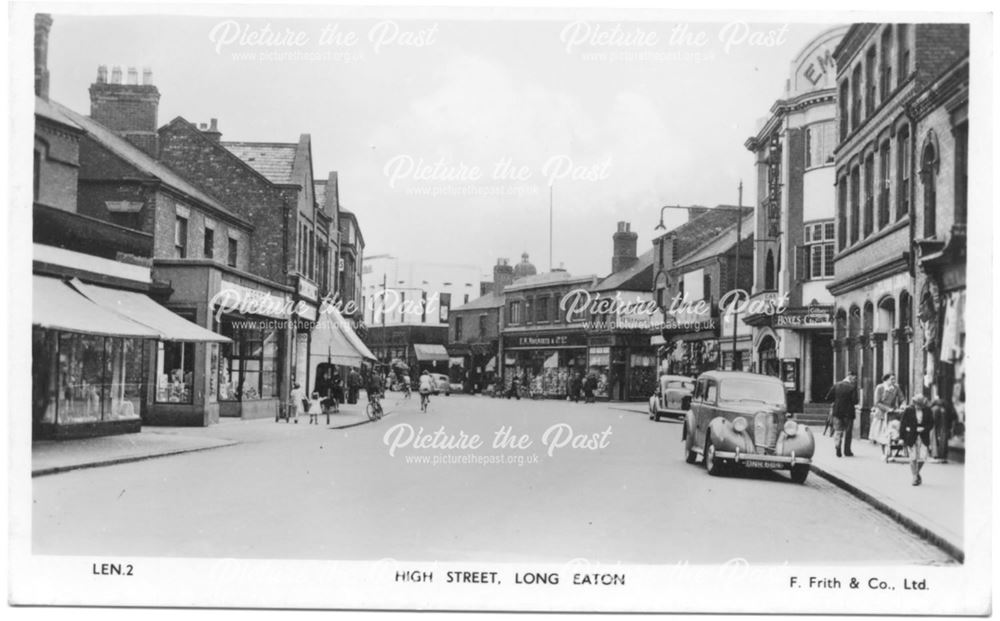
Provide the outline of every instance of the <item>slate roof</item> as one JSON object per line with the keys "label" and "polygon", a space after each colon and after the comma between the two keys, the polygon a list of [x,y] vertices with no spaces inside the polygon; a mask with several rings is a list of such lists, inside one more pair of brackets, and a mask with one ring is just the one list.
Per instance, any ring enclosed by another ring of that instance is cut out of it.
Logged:
{"label": "slate roof", "polygon": [[[735,226],[737,214],[729,209],[737,209],[737,206],[727,205],[718,205],[726,210],[715,210],[709,207],[706,212],[691,220],[665,233],[674,237],[674,256],[676,261],[697,250],[729,228]],[[744,218],[753,213],[753,207],[742,207]]]}
{"label": "slate roof", "polygon": [[461,306],[452,309],[452,312],[463,311],[484,310],[502,307],[505,303],[503,294],[498,295],[490,291],[489,293],[472,300]]}
{"label": "slate roof", "polygon": [[573,282],[591,280],[595,279],[595,275],[573,276],[565,271],[554,271],[552,272],[541,272],[537,274],[523,277],[515,279],[512,284],[507,286],[505,290],[515,290],[538,287],[551,284],[556,284],[564,282]]}
{"label": "slate roof", "polygon": [[[630,290],[650,291],[653,287],[652,270],[654,259],[654,250],[650,249],[639,256],[635,264],[627,269],[612,273],[602,280],[594,287],[592,291],[607,291],[623,289],[625,285],[635,288]],[[630,283],[634,279],[642,284]],[[648,270],[648,274],[642,273]],[[645,279],[639,278],[645,275]]]}
{"label": "slate roof", "polygon": [[240,222],[249,224],[246,219],[236,214],[186,180],[164,164],[159,162],[125,139],[119,136],[105,126],[58,103],[49,101],[57,112],[67,117],[86,132],[93,139],[111,152],[142,172],[158,179],[166,185]]}
{"label": "slate roof", "polygon": [[224,142],[220,143],[228,150],[257,171],[271,182],[277,184],[288,184],[293,183],[293,170],[297,147],[296,143],[239,142]]}
{"label": "slate roof", "polygon": [[51,121],[77,129],[83,129],[65,115],[61,113],[54,103],[36,96],[35,99],[35,114]]}

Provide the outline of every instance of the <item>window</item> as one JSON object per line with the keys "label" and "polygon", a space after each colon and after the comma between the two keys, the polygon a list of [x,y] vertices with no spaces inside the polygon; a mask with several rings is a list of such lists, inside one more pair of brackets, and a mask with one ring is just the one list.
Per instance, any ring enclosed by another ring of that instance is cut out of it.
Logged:
{"label": "window", "polygon": [[228,237],[228,249],[227,264],[231,267],[237,267],[238,249],[238,240],[232,237]]}
{"label": "window", "polygon": [[463,331],[463,316],[456,316],[455,327],[455,341],[462,341]]}
{"label": "window", "polygon": [[839,104],[839,133],[841,141],[845,140],[849,130],[849,101],[850,85],[848,80],[841,81],[838,100]]}
{"label": "window", "polygon": [[909,74],[910,68],[909,28],[908,24],[899,24],[897,27],[897,64],[898,68],[897,87],[903,84]]}
{"label": "window", "polygon": [[862,82],[861,65],[859,64],[854,67],[851,80],[852,91],[851,95],[852,99],[851,110],[851,129],[857,129],[860,123],[862,108]]}
{"label": "window", "polygon": [[886,139],[881,146],[879,158],[880,170],[878,194],[879,192],[878,228],[881,229],[888,225],[890,218],[890,172],[891,168],[890,151],[890,143]]}
{"label": "window", "polygon": [[514,301],[509,304],[508,311],[508,319],[510,324],[518,324],[522,322],[521,313],[521,301]]}
{"label": "window", "polygon": [[887,26],[883,31],[881,38],[880,94],[880,101],[884,103],[892,89],[892,26]]}
{"label": "window", "polygon": [[768,249],[765,262],[765,284],[764,286],[765,290],[774,290],[776,287],[775,264],[774,257],[772,250]]}
{"label": "window", "polygon": [[705,392],[704,401],[710,404],[716,403],[718,389],[715,381],[709,380],[705,387]]}
{"label": "window", "polygon": [[214,229],[206,227],[204,233],[204,241],[203,254],[204,258],[210,259],[214,258]]}
{"label": "window", "polygon": [[924,238],[933,238],[936,233],[936,167],[937,161],[936,150],[932,144],[926,144],[921,159],[921,175],[924,191],[923,195],[924,199],[923,217],[924,221],[923,234]]}
{"label": "window", "polygon": [[805,164],[806,168],[828,164],[833,162],[833,152],[836,146],[835,122],[829,122],[813,124],[806,129],[806,160]]}
{"label": "window", "polygon": [[850,214],[849,218],[850,232],[850,244],[854,244],[858,242],[860,229],[859,223],[860,209],[860,170],[856,165],[852,170],[850,180]]}
{"label": "window", "polygon": [[873,45],[868,51],[865,58],[865,112],[866,118],[871,117],[874,112],[877,92],[876,91],[877,80],[876,79],[876,49]]}
{"label": "window", "polygon": [[967,182],[968,122],[963,122],[954,128],[955,142],[955,208],[954,219],[956,224],[965,224],[967,220]]}
{"label": "window", "polygon": [[41,169],[42,152],[37,149],[34,150],[33,169],[33,201],[37,202],[39,196]]}
{"label": "window", "polygon": [[712,283],[710,274],[703,274],[703,299],[708,302],[712,301],[711,287]]}
{"label": "window", "polygon": [[242,326],[238,328],[232,318],[225,318],[220,326],[220,333],[230,338],[233,342],[220,345],[218,393],[219,400],[236,401],[247,401],[278,397],[277,366],[278,356],[277,345],[279,331]]}
{"label": "window", "polygon": [[535,321],[538,322],[548,322],[549,318],[550,298],[546,295],[545,297],[541,297],[536,300],[536,305],[535,312],[536,310]]}
{"label": "window", "polygon": [[534,308],[533,302],[533,298],[527,298],[525,301],[524,317],[523,318],[525,323],[533,322],[535,318],[533,314]]}
{"label": "window", "polygon": [[465,293],[463,297],[463,305],[468,303],[470,297],[468,293]]}
{"label": "window", "polygon": [[864,162],[864,219],[863,223],[864,237],[868,237],[873,232],[874,226],[874,153],[869,153]]}
{"label": "window", "polygon": [[307,274],[310,279],[315,280],[315,233],[310,229],[308,240],[309,240],[308,253],[308,267]]}
{"label": "window", "polygon": [[488,316],[485,314],[481,314],[478,318],[479,337],[482,337],[486,335],[488,331]]}
{"label": "window", "polygon": [[187,254],[188,218],[177,216],[175,226],[175,247],[177,258],[186,258]]}
{"label": "window", "polygon": [[168,342],[160,341],[157,347],[156,401],[162,403],[181,403],[190,404],[193,400],[194,342]]}
{"label": "window", "polygon": [[[44,338],[40,354],[52,357],[51,363],[47,361],[42,364],[54,377],[50,376],[49,385],[55,385],[57,389],[49,394],[54,402],[45,405],[45,422],[68,423],[90,422],[139,418],[140,414],[141,392],[145,375],[143,367],[143,342],[139,340],[66,333],[48,332],[58,337]],[[44,335],[45,331],[38,330],[35,334]]]}
{"label": "window", "polygon": [[846,247],[848,217],[847,210],[848,188],[848,176],[842,176],[837,185],[838,198],[837,215],[838,242],[840,251]]}
{"label": "window", "polygon": [[805,247],[805,259],[809,261],[808,272],[803,276],[807,279],[819,279],[833,276],[833,260],[835,252],[834,226],[833,222],[806,224],[804,233]]}
{"label": "window", "polygon": [[898,221],[910,213],[911,175],[910,139],[908,126],[899,131],[897,138],[897,211],[896,218]]}

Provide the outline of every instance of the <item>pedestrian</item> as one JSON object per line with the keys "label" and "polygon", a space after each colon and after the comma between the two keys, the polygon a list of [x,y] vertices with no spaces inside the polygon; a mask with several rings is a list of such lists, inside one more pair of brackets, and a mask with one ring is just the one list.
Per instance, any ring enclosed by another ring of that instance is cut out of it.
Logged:
{"label": "pedestrian", "polygon": [[335,368],[332,375],[331,384],[332,389],[331,393],[333,410],[334,413],[339,413],[339,404],[343,402],[344,400],[343,380],[339,372]]}
{"label": "pedestrian", "polygon": [[578,403],[580,398],[580,394],[582,387],[581,377],[579,372],[575,371],[570,383],[570,397],[574,403]]}
{"label": "pedestrian", "polygon": [[295,382],[291,391],[289,408],[295,424],[298,424],[298,417],[305,414],[306,411],[305,406],[308,402],[305,398],[305,391],[299,383]]}
{"label": "pedestrian", "polygon": [[309,404],[309,408],[308,412],[309,416],[309,424],[318,424],[318,417],[322,412],[322,406],[319,393],[313,391]]}
{"label": "pedestrian", "polygon": [[874,403],[871,413],[872,418],[868,436],[872,443],[881,445],[884,451],[888,441],[888,430],[889,414],[905,403],[901,390],[896,382],[895,375],[887,372],[882,378],[882,382],[876,387],[874,395]]}
{"label": "pedestrian", "polygon": [[584,381],[583,387],[585,399],[585,403],[594,403],[595,399],[594,392],[598,385],[598,380],[596,375],[590,372]]}
{"label": "pedestrian", "polygon": [[917,486],[922,483],[920,472],[927,457],[930,444],[930,431],[934,422],[932,413],[927,400],[923,395],[919,394],[913,397],[911,405],[904,410],[900,423],[900,434],[909,454],[911,466],[912,485]]}
{"label": "pedestrian", "polygon": [[826,400],[833,399],[832,412],[835,444],[837,457],[845,456],[852,457],[851,445],[855,408],[858,402],[857,385],[857,374],[851,369],[844,379],[832,386],[828,392]]}
{"label": "pedestrian", "polygon": [[352,368],[348,376],[348,404],[357,404],[359,392],[362,384],[362,379],[356,368]]}
{"label": "pedestrian", "polygon": [[933,456],[939,463],[947,463],[948,449],[948,443],[954,423],[957,417],[954,408],[949,400],[938,398],[929,404],[934,423],[933,432]]}
{"label": "pedestrian", "polygon": [[510,386],[506,394],[506,398],[508,399],[512,396],[516,397],[517,400],[520,400],[520,391],[519,393],[520,381],[518,375],[514,374],[512,378]]}

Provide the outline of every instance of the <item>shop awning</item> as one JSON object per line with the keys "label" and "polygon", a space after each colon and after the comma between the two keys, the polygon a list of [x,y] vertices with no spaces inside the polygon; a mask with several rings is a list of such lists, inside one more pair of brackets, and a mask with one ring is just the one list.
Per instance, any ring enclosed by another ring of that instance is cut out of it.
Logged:
{"label": "shop awning", "polygon": [[491,358],[487,364],[486,365],[484,369],[485,372],[490,372],[495,371],[496,365],[496,358]]}
{"label": "shop awning", "polygon": [[449,361],[449,356],[444,345],[438,344],[413,344],[416,359],[420,361]]}
{"label": "shop awning", "polygon": [[118,313],[105,309],[82,295],[60,279],[33,275],[32,292],[33,301],[32,324],[43,328],[96,335],[155,339],[159,338],[159,334],[150,327],[131,320]]}
{"label": "shop awning", "polygon": [[70,285],[91,301],[105,309],[114,312],[154,330],[160,340],[186,342],[230,342],[229,338],[206,329],[184,318],[155,302],[145,294],[83,283],[77,279],[72,279]]}
{"label": "shop awning", "polygon": [[318,320],[311,333],[310,356],[314,361],[324,361],[347,366],[358,366],[364,361],[375,361],[374,356],[357,336],[349,324],[335,308],[329,307],[321,312]]}

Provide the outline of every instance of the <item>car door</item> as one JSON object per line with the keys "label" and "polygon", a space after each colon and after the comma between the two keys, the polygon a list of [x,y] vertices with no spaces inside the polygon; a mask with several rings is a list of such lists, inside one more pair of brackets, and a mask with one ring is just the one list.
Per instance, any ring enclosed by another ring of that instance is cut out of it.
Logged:
{"label": "car door", "polygon": [[694,447],[699,447],[703,446],[704,438],[704,415],[705,403],[704,399],[708,380],[705,378],[699,378],[695,385],[694,393],[692,397],[691,413],[694,427],[692,431],[695,439]]}

